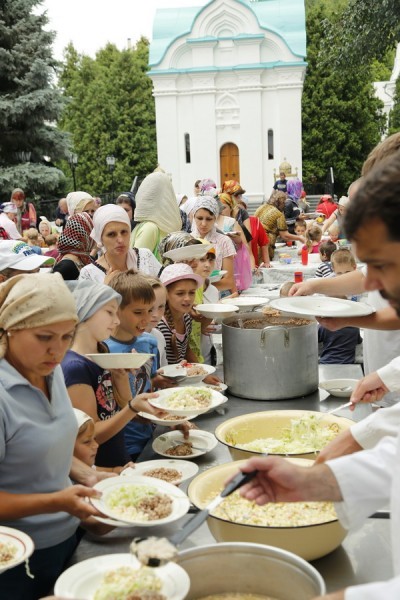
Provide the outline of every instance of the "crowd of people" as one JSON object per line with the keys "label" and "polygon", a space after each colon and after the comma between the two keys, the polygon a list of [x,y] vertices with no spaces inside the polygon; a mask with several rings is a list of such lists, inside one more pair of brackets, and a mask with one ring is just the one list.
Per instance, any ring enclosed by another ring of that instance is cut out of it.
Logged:
{"label": "crowd of people", "polygon": [[[30,560],[30,574],[23,564],[0,574],[0,595],[3,600],[34,600],[47,595],[87,529],[102,535],[111,529],[94,518],[98,511],[84,499],[98,495],[92,486],[102,478],[115,476],[136,460],[153,435],[153,425],[138,413],[162,414],[148,402],[157,396],[157,390],[174,386],[174,381],[164,375],[163,367],[183,361],[215,364],[211,321],[196,313],[194,305],[235,296],[251,285],[253,269],[271,264],[277,240],[300,243],[300,251],[321,256],[316,278],[285,287],[287,295],[323,294],[351,298],[368,292],[368,300],[379,310],[366,317],[320,320],[321,363],[353,362],[360,326],[365,330],[366,377],[361,380],[352,394],[352,402],[371,402],[385,397],[389,402],[400,388],[399,370],[400,338],[400,234],[396,226],[400,212],[400,154],[398,134],[379,146],[367,161],[361,178],[336,205],[331,196],[320,199],[324,209],[310,220],[301,182],[282,173],[271,194],[252,217],[248,212],[245,191],[238,181],[225,181],[220,191],[211,179],[197,180],[193,195],[175,194],[169,176],[158,170],[144,178],[135,197],[129,192],[121,193],[114,203],[101,206],[98,199],[83,191],[73,192],[60,202],[53,222],[39,218],[21,188],[14,190],[0,217],[0,523],[25,531],[34,540],[35,550]],[[393,599],[400,597],[400,565],[398,489],[400,404],[396,403],[348,429],[322,451],[313,467],[305,469],[271,457],[250,460],[242,470],[260,472],[241,492],[258,503],[303,500],[333,500],[344,527],[356,525],[384,504],[390,501],[394,576],[390,581],[352,587],[324,597],[332,600]],[[138,370],[103,369],[87,355],[114,353],[146,352],[154,356]],[[336,245],[344,237],[352,243],[352,249]],[[180,260],[172,260],[170,252],[183,249]],[[353,251],[367,268],[357,270]],[[192,424],[177,425],[187,437]],[[203,381],[218,385],[218,378],[211,374]],[[219,275],[214,283],[209,282],[213,272]]]}

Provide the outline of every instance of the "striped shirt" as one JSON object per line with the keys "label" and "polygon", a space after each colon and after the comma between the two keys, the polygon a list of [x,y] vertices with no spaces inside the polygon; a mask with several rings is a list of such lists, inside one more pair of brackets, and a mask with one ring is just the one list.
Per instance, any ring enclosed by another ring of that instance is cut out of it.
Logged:
{"label": "striped shirt", "polygon": [[318,267],[315,274],[315,277],[320,277],[318,278],[325,277],[329,277],[333,275],[333,270],[331,264],[331,262],[322,262]]}
{"label": "striped shirt", "polygon": [[[186,359],[189,338],[192,328],[192,319],[190,315],[186,313],[184,316],[185,334],[177,334],[168,324],[164,318],[158,323],[157,328],[163,335],[166,343],[166,356],[168,364],[175,364]],[[177,357],[172,346],[172,337],[175,332],[177,351],[179,352]]]}

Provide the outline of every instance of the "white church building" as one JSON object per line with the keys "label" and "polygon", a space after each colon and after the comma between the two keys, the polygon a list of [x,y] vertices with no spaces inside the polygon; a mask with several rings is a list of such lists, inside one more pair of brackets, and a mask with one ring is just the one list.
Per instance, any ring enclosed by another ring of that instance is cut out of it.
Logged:
{"label": "white church building", "polygon": [[301,99],[306,66],[306,40],[304,0],[212,0],[201,6],[157,10],[153,26],[153,37],[150,47],[150,77],[153,83],[156,111],[158,162],[171,176],[176,192],[191,195],[195,180],[210,177],[220,186],[225,179],[239,180],[253,206],[259,204],[265,194],[270,192],[283,160],[288,161],[301,179],[302,165],[301,126]]}

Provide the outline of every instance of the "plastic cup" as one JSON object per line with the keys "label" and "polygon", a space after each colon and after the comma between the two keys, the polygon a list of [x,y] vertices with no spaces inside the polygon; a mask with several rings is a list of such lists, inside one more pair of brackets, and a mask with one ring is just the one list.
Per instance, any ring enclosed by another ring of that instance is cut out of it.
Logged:
{"label": "plastic cup", "polygon": [[303,280],[303,273],[301,271],[298,271],[294,272],[294,279],[295,283],[301,283]]}

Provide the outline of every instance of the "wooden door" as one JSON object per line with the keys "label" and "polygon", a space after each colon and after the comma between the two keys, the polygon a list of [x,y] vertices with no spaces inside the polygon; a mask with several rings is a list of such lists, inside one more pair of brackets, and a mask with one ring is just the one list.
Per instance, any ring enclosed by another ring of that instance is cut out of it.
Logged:
{"label": "wooden door", "polygon": [[226,143],[221,147],[220,152],[220,171],[221,187],[223,182],[227,180],[233,180],[240,181],[239,162],[239,150],[237,146],[233,143]]}

